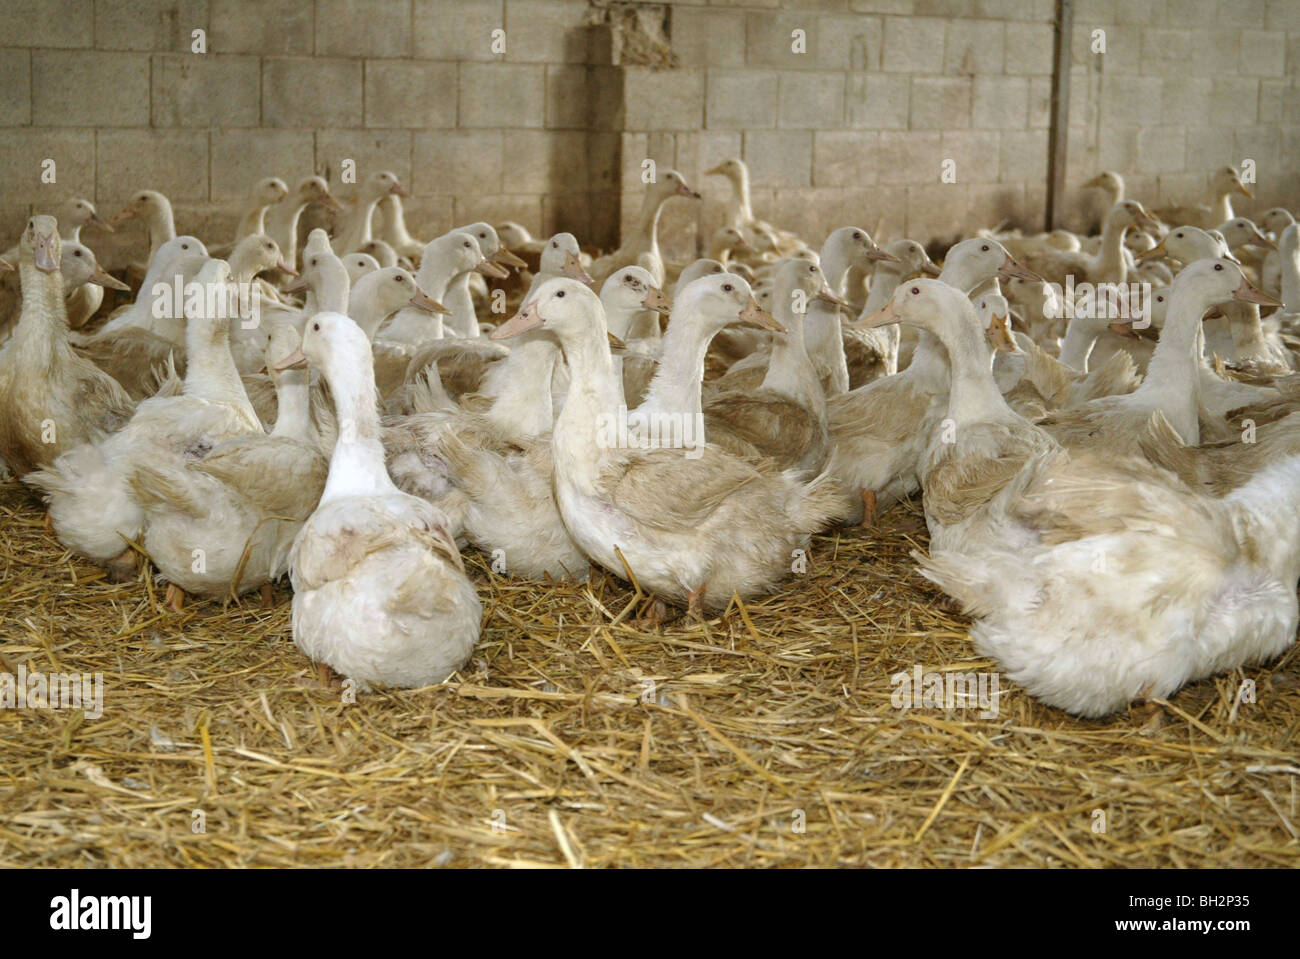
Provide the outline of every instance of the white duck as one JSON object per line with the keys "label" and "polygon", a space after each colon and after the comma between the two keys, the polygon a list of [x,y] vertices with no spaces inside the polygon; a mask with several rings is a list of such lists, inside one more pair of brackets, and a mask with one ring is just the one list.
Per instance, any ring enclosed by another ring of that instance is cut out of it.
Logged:
{"label": "white duck", "polygon": [[613,374],[603,313],[595,292],[571,279],[553,279],[542,286],[534,300],[492,335],[505,338],[539,327],[559,337],[573,384],[553,431],[554,493],[567,529],[589,558],[619,576],[630,571],[642,588],[675,601],[685,599],[691,612],[722,608],[737,594],[742,600],[768,591],[788,574],[794,549],[807,549],[810,533],[826,524],[834,485],[822,476],[807,485],[788,473],[762,472],[708,444],[696,459],[673,449],[643,450],[616,449],[601,441],[602,419],[616,412],[620,390]]}
{"label": "white duck", "polygon": [[373,212],[384,195],[410,196],[392,171],[377,171],[366,178],[360,186],[356,197],[336,215],[336,223],[333,246],[336,251],[344,253],[355,252],[372,239],[371,224]]}
{"label": "white duck", "polygon": [[342,427],[330,460],[329,475],[320,502],[294,541],[289,562],[294,595],[292,616],[294,643],[313,660],[324,664],[365,687],[374,682],[414,688],[441,682],[466,662],[479,637],[481,607],[441,510],[394,487],[385,468],[368,339],[352,320],[338,313],[319,313],[307,323],[301,350],[281,366],[303,361],[319,366],[328,382]]}
{"label": "white duck", "polygon": [[672,169],[659,170],[656,180],[648,184],[637,224],[615,251],[594,261],[589,272],[596,280],[602,281],[623,266],[638,265],[648,270],[655,279],[655,285],[662,287],[665,281],[665,266],[659,251],[658,238],[658,223],[664,204],[674,197],[700,199],[700,194],[689,186],[681,173]]}
{"label": "white duck", "polygon": [[276,241],[286,262],[296,267],[298,261],[298,233],[301,216],[312,203],[320,203],[330,209],[339,209],[340,205],[336,198],[332,195],[324,178],[314,174],[302,180],[292,194],[282,202],[273,206],[266,216],[266,232]]}
{"label": "white duck", "polygon": [[267,177],[255,183],[250,192],[249,204],[241,218],[236,230],[234,241],[236,245],[246,237],[257,234],[267,234],[267,212],[289,196],[289,187],[279,177]]}

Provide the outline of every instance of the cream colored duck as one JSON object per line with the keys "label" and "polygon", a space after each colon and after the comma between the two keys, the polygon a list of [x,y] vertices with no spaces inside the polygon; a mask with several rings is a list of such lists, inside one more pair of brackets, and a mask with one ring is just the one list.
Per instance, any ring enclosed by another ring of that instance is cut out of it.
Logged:
{"label": "cream colored duck", "polygon": [[[916,340],[914,332],[907,340],[905,353],[902,331],[898,325],[877,330],[852,327],[844,329],[846,360],[849,372],[849,388],[856,389],[882,376],[892,375],[910,359]],[[888,245],[885,249],[895,260],[875,260],[870,289],[858,318],[869,315],[885,305],[901,280],[920,274],[937,277],[941,270],[930,258],[922,245],[911,239],[901,239]]]}
{"label": "cream colored duck", "polygon": [[[1266,236],[1271,237],[1275,242],[1279,240],[1286,227],[1295,222],[1295,218],[1288,210],[1278,207],[1264,212],[1259,219],[1259,226]],[[1270,293],[1281,293],[1281,272],[1279,254],[1275,248],[1266,253],[1260,267],[1260,286]]]}
{"label": "cream colored duck", "polygon": [[369,255],[377,261],[380,267],[400,266],[398,254],[390,244],[380,239],[372,239],[360,247],[358,252]]}
{"label": "cream colored duck", "polygon": [[1156,220],[1137,201],[1125,200],[1112,207],[1105,220],[1099,252],[1092,254],[1047,248],[1037,251],[1026,251],[1024,262],[1026,267],[1048,281],[1066,285],[1068,277],[1072,277],[1076,285],[1086,282],[1094,284],[1103,283],[1123,284],[1127,278],[1127,265],[1124,248],[1124,233],[1132,226],[1156,226]]}
{"label": "cream colored duck", "polygon": [[224,440],[210,448],[198,447],[172,459],[156,458],[136,462],[129,478],[134,495],[145,511],[145,550],[169,584],[167,602],[179,610],[187,593],[220,600],[263,587],[264,602],[269,604],[269,583],[286,572],[288,551],[296,534],[315,507],[325,485],[328,463],[318,449],[310,412],[308,371],[304,369],[277,371],[275,366],[297,351],[300,341],[295,327],[284,323],[272,330],[265,358],[278,392],[278,417],[271,435],[252,432]]}
{"label": "cream colored duck", "polygon": [[[89,248],[75,241],[64,239],[59,271],[64,275],[65,304],[69,327],[74,328],[84,322],[88,317],[84,312],[72,313],[77,304],[84,308],[92,304],[97,309],[105,287],[125,291],[130,290],[127,286],[104,271]],[[7,340],[21,315],[21,289],[10,307],[0,307],[8,313],[8,318],[0,323],[0,345]],[[86,286],[98,290],[99,295],[96,299],[78,296]]]}
{"label": "cream colored duck", "polygon": [[281,366],[304,360],[319,367],[328,382],[343,428],[331,456],[328,478],[319,504],[293,542],[289,563],[294,593],[292,619],[294,642],[311,660],[325,664],[364,687],[374,683],[413,688],[441,682],[466,662],[479,637],[481,606],[441,510],[398,489],[386,473],[368,339],[352,320],[338,313],[319,313],[308,322],[300,352]]}
{"label": "cream colored duck", "polygon": [[557,336],[572,374],[572,387],[552,433],[556,500],[568,531],[590,559],[616,575],[626,576],[629,569],[641,588],[676,602],[685,599],[691,612],[724,608],[735,594],[743,600],[767,592],[788,574],[794,549],[808,549],[809,535],[826,524],[834,484],[823,477],[806,484],[787,473],[764,473],[708,444],[695,459],[673,449],[641,450],[618,449],[601,440],[601,423],[617,409],[620,391],[611,366],[607,335],[599,299],[589,288],[571,279],[555,279],[545,283],[534,300],[493,335],[507,338],[535,328]]}
{"label": "cream colored duck", "polygon": [[[30,476],[30,482],[44,492],[52,525],[61,543],[98,564],[107,566],[111,577],[119,580],[134,573],[136,553],[126,544],[139,541],[144,531],[145,514],[128,481],[133,464],[163,461],[204,450],[231,436],[262,432],[261,424],[249,403],[229,349],[230,314],[217,298],[202,297],[186,303],[186,372],[182,395],[145,399],[122,430],[72,448],[45,469]],[[208,260],[195,281],[205,287],[229,282],[229,266],[224,260]]]}
{"label": "cream colored duck", "polygon": [[347,313],[372,341],[385,320],[404,306],[430,313],[448,314],[447,307],[435,300],[419,287],[415,277],[408,271],[400,267],[387,267],[367,273],[355,281],[350,290]]}
{"label": "cream colored duck", "polygon": [[725,209],[725,223],[741,232],[747,242],[759,250],[766,248],[778,256],[789,256],[804,244],[799,237],[756,218],[753,214],[750,191],[750,177],[747,165],[738,157],[730,157],[705,172],[706,176],[717,175],[726,177],[732,186],[732,195],[728,198]]}
{"label": "cream colored duck", "polygon": [[390,192],[380,198],[376,208],[379,220],[377,237],[392,247],[396,254],[417,263],[426,244],[412,236],[407,229],[401,195]]}
{"label": "cream colored duck", "polygon": [[351,253],[341,258],[349,277],[350,283],[355,284],[360,278],[381,268],[377,258],[365,253]]}
{"label": "cream colored duck", "polygon": [[14,475],[21,476],[53,462],[61,454],[116,431],[130,418],[135,404],[116,381],[89,361],[78,355],[69,343],[61,266],[63,246],[54,217],[39,215],[29,218],[19,245],[23,305],[13,335],[0,355],[0,455]]}
{"label": "cream colored duck", "polygon": [[[931,431],[946,409],[949,373],[941,346],[922,332],[910,363],[901,372],[874,381],[827,401],[828,427],[832,453],[826,470],[840,482],[842,500],[836,513],[849,522],[876,523],[877,511],[897,502],[919,489],[920,458]],[[1036,279],[995,240],[977,237],[957,243],[947,254],[939,279],[965,293],[997,276]]]}
{"label": "cream colored duck", "polygon": [[235,233],[234,244],[238,245],[244,238],[253,235],[267,234],[267,212],[289,196],[289,187],[279,177],[269,177],[258,181],[251,190],[248,204],[240,220]]}
{"label": "cream colored duck", "polygon": [[655,284],[649,272],[641,267],[631,266],[612,273],[601,286],[600,297],[611,337],[624,344],[625,350],[611,358],[616,376],[623,384],[624,394],[628,408],[635,407],[643,400],[657,366],[656,361],[661,343],[659,317],[669,315],[673,304]]}
{"label": "cream colored duck", "polygon": [[1253,199],[1253,194],[1242,182],[1239,171],[1230,165],[1216,170],[1210,175],[1204,202],[1200,205],[1182,206],[1175,205],[1155,210],[1156,214],[1164,223],[1190,225],[1209,230],[1234,217],[1231,197],[1238,193]]}
{"label": "cream colored duck", "polygon": [[442,300],[451,312],[444,324],[445,334],[469,338],[480,336],[479,323],[470,289],[470,279],[474,274],[504,280],[509,274],[506,266],[524,266],[525,262],[501,245],[495,229],[489,223],[477,222],[467,226],[455,228],[454,232],[465,232],[473,234],[486,261],[472,271],[456,274],[449,283]]}
{"label": "cream colored duck", "polygon": [[771,457],[779,467],[815,472],[820,471],[830,453],[827,432],[826,398],[818,372],[806,349],[805,338],[813,301],[819,299],[833,306],[848,308],[846,303],[832,292],[819,266],[799,259],[790,259],[780,268],[775,279],[772,314],[787,331],[775,338],[770,362],[761,385],[755,390],[720,390],[704,402],[705,432],[713,441],[736,453]]}
{"label": "cream colored duck", "polygon": [[148,259],[143,263],[131,265],[133,271],[143,274],[150,268],[163,245],[177,236],[172,206],[167,197],[158,191],[142,190],[134,195],[120,212],[113,216],[109,222],[114,225],[133,219],[143,220],[149,243]]}
{"label": "cream colored duck", "polygon": [[392,171],[377,171],[366,178],[359,187],[356,197],[337,214],[332,247],[338,252],[348,253],[357,251],[372,238],[371,223],[374,212],[380,200],[386,195],[410,196]]}
{"label": "cream colored duck", "polygon": [[658,223],[664,204],[674,197],[700,199],[700,194],[689,186],[681,173],[672,169],[662,169],[654,182],[648,184],[638,220],[631,233],[615,251],[594,261],[588,271],[598,281],[602,281],[615,271],[629,265],[639,265],[648,270],[655,279],[655,285],[662,287],[665,282],[665,266],[658,247]]}
{"label": "cream colored duck", "polygon": [[[1300,517],[1290,505],[1300,493],[1300,463],[1294,457],[1274,465],[1230,496],[1218,501],[1192,492],[1169,473],[1136,459],[1065,454],[1049,436],[1007,408],[989,373],[986,347],[969,301],[956,290],[920,279],[901,286],[880,322],[911,322],[940,338],[953,361],[952,387],[946,415],[954,427],[928,449],[924,477],[926,514],[932,533],[929,559],[921,559],[923,574],[960,602],[975,620],[971,632],[978,654],[992,657],[1006,674],[1046,704],[1085,716],[1103,716],[1135,700],[1167,697],[1185,683],[1277,655],[1294,641],[1297,624],[1296,580],[1300,573]],[[1205,302],[1227,299],[1242,276],[1225,260],[1221,269],[1194,267],[1211,286],[1198,294]]]}
{"label": "cream colored duck", "polygon": [[313,175],[302,180],[290,196],[270,209],[266,216],[264,232],[271,236],[277,243],[286,262],[296,267],[298,263],[298,237],[299,225],[302,215],[311,204],[319,203],[330,209],[338,210],[342,207],[331,193],[323,177]]}

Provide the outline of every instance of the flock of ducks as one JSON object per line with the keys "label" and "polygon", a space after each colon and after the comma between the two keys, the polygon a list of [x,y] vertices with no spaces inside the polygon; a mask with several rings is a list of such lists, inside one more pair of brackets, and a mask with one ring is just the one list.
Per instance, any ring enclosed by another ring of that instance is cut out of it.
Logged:
{"label": "flock of ducks", "polygon": [[[914,239],[880,245],[861,227],[834,228],[818,249],[753,215],[745,163],[731,158],[708,172],[731,183],[725,221],[693,262],[671,263],[658,244],[662,207],[701,196],[678,171],[662,170],[619,249],[593,259],[570,233],[535,239],[518,223],[464,225],[426,242],[407,231],[397,176],[376,171],[341,205],[320,176],[291,187],[274,176],[255,184],[234,236],[212,245],[177,232],[167,197],[143,189],[108,223],[82,198],[30,221],[0,265],[0,454],[5,469],[43,497],[54,536],[121,582],[136,577],[144,555],[168,582],[167,603],[179,609],[188,595],[224,600],[291,577],[293,640],[306,655],[358,683],[416,687],[442,681],[465,663],[478,640],[482,608],[459,551],[483,550],[496,573],[533,579],[583,578],[592,564],[633,583],[659,622],[673,603],[700,617],[777,589],[815,533],[833,525],[875,525],[879,511],[920,491],[931,540],[920,569],[972,616],[974,646],[1045,704],[1096,717],[1210,674],[1277,656],[1297,635],[1300,503],[1300,245],[1293,216],[1276,208],[1255,221],[1233,215],[1231,195],[1250,192],[1234,168],[1213,173],[1203,205],[1151,212],[1109,171],[1089,182],[1110,204],[1098,236],[982,231],[952,246],[938,265]],[[134,218],[144,224],[149,248],[116,279],[103,270],[81,236]],[[299,232],[309,205],[334,209],[334,228]],[[1083,284],[1119,291],[1110,311],[1076,295]],[[106,309],[104,288],[139,292]]]}

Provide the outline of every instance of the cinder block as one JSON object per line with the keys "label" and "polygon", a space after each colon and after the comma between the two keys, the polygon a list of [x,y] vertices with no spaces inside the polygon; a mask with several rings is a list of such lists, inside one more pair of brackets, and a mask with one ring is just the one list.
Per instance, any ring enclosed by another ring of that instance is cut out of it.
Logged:
{"label": "cinder block", "polygon": [[834,63],[855,71],[876,71],[880,69],[883,32],[883,20],[878,17],[855,16],[823,16],[817,21],[819,58],[827,67]]}
{"label": "cinder block", "polygon": [[1217,24],[1224,26],[1258,27],[1266,24],[1267,5],[1266,0],[1173,0],[1170,7],[1171,15],[1177,17],[1180,22],[1191,22],[1192,17],[1186,15],[1189,11],[1180,8],[1187,4],[1196,4],[1197,22],[1204,22],[1207,15],[1203,9],[1199,9],[1202,5],[1209,4],[1208,17],[1213,17]]}
{"label": "cinder block", "polygon": [[208,47],[210,52],[285,55],[311,55],[314,51],[314,5],[295,0],[209,0],[211,28]]}
{"label": "cinder block", "polygon": [[604,132],[588,132],[586,142],[589,187],[591,192],[609,194],[618,192],[620,181],[621,159],[620,143],[621,137],[618,133]]}
{"label": "cinder block", "polygon": [[316,0],[316,23],[315,54],[328,56],[381,58],[386,57],[408,57],[412,55],[411,16],[411,0]]}
{"label": "cinder block", "polygon": [[910,126],[912,130],[945,129],[960,129],[969,127],[971,122],[971,101],[972,81],[968,78],[928,77],[917,77],[912,79]]}
{"label": "cinder block", "polygon": [[1115,20],[1120,24],[1142,24],[1165,21],[1167,17],[1167,11],[1166,0],[1148,0],[1144,4],[1136,5],[1125,2],[1118,2],[1115,6]]}
{"label": "cinder block", "polygon": [[913,0],[849,0],[849,9],[856,13],[910,15],[913,11]]}
{"label": "cinder block", "polygon": [[1213,83],[1208,119],[1209,125],[1225,128],[1247,125],[1254,125],[1257,121],[1259,80],[1246,77],[1216,76]]}
{"label": "cinder block", "polygon": [[[1054,0],[974,0],[973,16],[992,19],[1050,22],[1054,15]],[[1076,19],[1081,15],[1076,12]]]}
{"label": "cinder block", "polygon": [[779,90],[779,125],[783,128],[818,129],[835,129],[844,126],[845,81],[843,73],[799,73],[787,72],[781,76]]}
{"label": "cinder block", "polygon": [[671,30],[671,45],[684,67],[741,67],[745,65],[746,26],[744,14],[738,11],[711,9],[683,6],[675,6],[672,11]]}
{"label": "cinder block", "polygon": [[1191,54],[1193,33],[1190,29],[1184,29],[1157,27],[1144,27],[1141,32],[1141,40],[1142,72],[1151,75],[1166,76],[1179,72],[1180,66],[1185,73],[1186,65]]}
{"label": "cinder block", "polygon": [[414,0],[413,16],[415,56],[423,59],[492,61],[504,58],[492,52],[492,31],[505,28],[504,0]]}
{"label": "cinder block", "polygon": [[1197,66],[1198,74],[1207,76],[1221,73],[1235,74],[1239,67],[1241,52],[1240,31],[1231,29],[1193,29],[1190,44],[1190,54]]}
{"label": "cinder block", "polygon": [[102,202],[107,197],[119,205],[135,190],[146,187],[163,193],[174,203],[207,201],[209,197],[208,180],[208,135],[206,131],[141,129],[137,130],[100,130],[96,142],[96,197]]}
{"label": "cinder block", "polygon": [[[1214,22],[1219,5],[1219,0],[1167,0],[1166,7],[1170,24],[1189,24],[1194,22],[1207,23]],[[1261,22],[1263,17],[1263,4],[1260,0],[1259,19],[1256,23]]]}
{"label": "cinder block", "polygon": [[[977,128],[988,129],[1022,129],[1026,126],[1028,113],[1029,80],[1024,77],[998,77],[976,76],[973,83],[972,125]],[[1157,97],[1159,96],[1159,85],[1157,84]]]}
{"label": "cinder block", "polygon": [[[416,196],[403,199],[403,214],[409,230],[416,238],[426,242],[450,230],[454,224],[453,217],[453,198],[449,196]],[[476,222],[474,219],[465,222]]]}
{"label": "cinder block", "polygon": [[1167,124],[1200,125],[1206,123],[1213,85],[1213,78],[1209,77],[1178,75],[1170,75],[1163,80],[1163,119]]}
{"label": "cinder block", "polygon": [[803,131],[747,131],[744,136],[744,159],[750,170],[751,182],[756,186],[780,188],[806,187],[811,185],[812,133]]}
{"label": "cinder block", "polygon": [[1161,78],[1126,75],[1104,78],[1101,102],[1102,122],[1106,124],[1131,124],[1147,126],[1158,124],[1161,120],[1163,85]]}
{"label": "cinder block", "polygon": [[149,68],[148,55],[83,51],[63,52],[37,50],[32,52],[33,123],[38,126],[146,127],[149,122]]}
{"label": "cinder block", "polygon": [[914,186],[907,188],[906,215],[906,235],[922,243],[938,240],[951,241],[968,233],[967,213],[969,198],[968,187],[962,183],[936,185]]}
{"label": "cinder block", "polygon": [[264,125],[288,127],[361,127],[363,118],[362,61],[338,59],[290,59],[268,58],[262,63],[262,116]]}
{"label": "cinder block", "polygon": [[1267,0],[1265,26],[1271,30],[1300,30],[1300,6],[1290,0]]}
{"label": "cinder block", "polygon": [[6,92],[0,100],[0,126],[14,126],[30,124],[32,118],[31,75],[31,52],[24,49],[0,49],[0,87]]}
{"label": "cinder block", "polygon": [[496,224],[506,220],[517,221],[536,234],[548,236],[554,231],[542,230],[541,198],[535,195],[507,195],[454,197],[451,226],[461,226],[480,221]]}
{"label": "cinder block", "polygon": [[588,186],[585,134],[579,131],[524,130],[520,131],[506,131],[503,136],[502,170],[506,187],[513,193],[566,194],[587,192]]}
{"label": "cinder block", "polygon": [[[1205,178],[1203,174],[1185,173],[1169,173],[1145,180],[1154,180],[1154,188],[1138,195],[1126,182],[1126,187],[1132,195],[1153,196],[1156,204],[1190,204],[1202,202],[1205,189]],[[1131,178],[1131,182],[1136,182],[1135,178]]]}
{"label": "cinder block", "polygon": [[1240,165],[1244,158],[1254,159],[1256,166],[1257,174],[1262,177],[1275,180],[1292,177],[1294,156],[1287,156],[1283,162],[1281,151],[1281,138],[1279,130],[1275,127],[1253,126],[1234,129],[1235,164]]}
{"label": "cinder block", "polygon": [[[52,210],[69,195],[81,195],[95,200],[95,133],[90,130],[61,130],[42,127],[7,129],[0,138],[0,179],[3,183],[7,201],[11,203],[43,203],[46,197],[54,198],[47,204]],[[54,160],[55,184],[41,183],[42,164],[47,159]]]}
{"label": "cinder block", "polygon": [[972,12],[973,0],[914,0],[912,12],[914,16],[956,18],[969,18]]}
{"label": "cinder block", "polygon": [[939,184],[942,168],[941,134],[937,132],[905,131],[900,132],[882,131],[880,135],[877,180],[883,184],[899,184],[916,183]]}
{"label": "cinder block", "polygon": [[415,132],[413,141],[414,167],[411,188],[417,195],[466,194],[492,194],[502,190],[503,156],[502,132],[498,130],[477,130],[469,131],[445,129]]}
{"label": "cinder block", "polygon": [[1285,34],[1273,31],[1243,30],[1240,35],[1240,70],[1242,74],[1253,76],[1278,77],[1285,74],[1286,51]]}
{"label": "cinder block", "polygon": [[875,183],[878,160],[879,134],[873,131],[819,131],[814,134],[813,183],[815,187],[851,187]]}
{"label": "cinder block", "polygon": [[366,60],[364,87],[365,126],[370,127],[452,127],[456,122],[458,72],[456,64],[407,60],[381,60]]}
{"label": "cinder block", "polygon": [[460,67],[459,98],[459,127],[541,127],[544,123],[545,91],[545,68],[539,65],[527,65],[462,63]]}
{"label": "cinder block", "polygon": [[581,65],[561,65],[548,65],[545,69],[546,97],[546,127],[552,129],[587,129],[593,126],[589,94],[591,87],[588,81],[588,67]]}
{"label": "cinder block", "polygon": [[696,69],[682,69],[657,71],[644,67],[625,67],[624,97],[626,129],[661,130],[696,129],[703,124],[705,71]]}
{"label": "cinder block", "polygon": [[208,0],[171,0],[165,4],[150,0],[97,0],[94,13],[95,47],[101,49],[191,52],[192,30],[209,28]]}
{"label": "cinder block", "polygon": [[752,67],[772,67],[788,70],[848,69],[849,46],[843,37],[835,36],[836,22],[818,16],[812,9],[779,13],[751,12],[746,17],[746,63]]}
{"label": "cinder block", "polygon": [[356,186],[341,183],[340,177],[343,159],[355,160],[357,184],[362,183],[371,173],[382,170],[392,171],[409,190],[411,183],[412,132],[408,130],[323,129],[316,131],[316,170],[327,177],[332,189],[345,198],[354,195]]}
{"label": "cinder block", "polygon": [[152,121],[155,126],[223,127],[228,126],[257,126],[260,120],[261,98],[260,62],[254,57],[183,53],[179,54],[160,54],[152,56]]}
{"label": "cinder block", "polygon": [[[1141,31],[1132,27],[1122,28],[1110,21],[1082,20],[1076,12],[1071,43],[1072,64],[1101,70],[1108,75],[1139,73],[1141,68]],[[1105,48],[1101,53],[1094,52],[1094,45],[1100,41],[1092,35],[1099,30],[1104,34]]]}
{"label": "cinder block", "polygon": [[1003,183],[1039,182],[1047,176],[1048,137],[1045,130],[1030,131],[1005,131],[1001,133],[999,144],[998,180]]}
{"label": "cinder block", "polygon": [[585,0],[505,0],[506,60],[513,62],[542,63],[586,63],[586,17],[588,6]]}
{"label": "cinder block", "polygon": [[1187,157],[1180,169],[1196,174],[1200,178],[1193,195],[1183,199],[1183,203],[1200,203],[1205,190],[1205,175],[1218,166],[1233,164],[1238,160],[1231,136],[1223,136],[1223,130],[1210,126],[1192,126],[1186,130]]}
{"label": "cinder block", "polygon": [[[993,228],[1004,222],[1015,223],[1025,215],[1022,184],[978,184],[968,186],[966,230],[971,231],[980,228]],[[1041,217],[1041,208],[1034,214]]]}
{"label": "cinder block", "polygon": [[1052,70],[1054,43],[1054,31],[1049,23],[1006,23],[1005,28],[1005,73],[1013,75],[1050,75]]}
{"label": "cinder block", "polygon": [[572,233],[579,239],[579,243],[590,242],[591,230],[590,205],[588,194],[555,196],[545,195],[541,196],[542,221],[548,225],[547,229],[551,233],[564,231]]}
{"label": "cinder block", "polygon": [[849,74],[846,84],[846,113],[849,126],[856,128],[881,129],[906,129],[909,123],[910,103],[910,81],[908,77],[879,74]]}
{"label": "cinder block", "polygon": [[[214,203],[231,203],[245,200],[254,182],[268,176],[279,176],[293,190],[301,180],[315,172],[315,156],[314,137],[311,131],[262,129],[258,128],[243,129],[226,128],[212,130],[210,134],[210,197]],[[338,169],[332,174],[332,184],[338,184]]]}
{"label": "cinder block", "polygon": [[954,160],[957,183],[995,183],[999,176],[999,133],[995,131],[945,131],[942,135],[940,149],[943,160]]}
{"label": "cinder block", "polygon": [[1144,128],[1138,131],[1137,158],[1136,170],[1140,173],[1149,173],[1179,172],[1185,169],[1186,152],[1186,130],[1182,127],[1159,126]]}
{"label": "cinder block", "polygon": [[1260,124],[1279,124],[1284,122],[1286,100],[1290,93],[1291,86],[1287,80],[1260,80],[1259,119]]}
{"label": "cinder block", "polygon": [[[1027,127],[1031,129],[1044,129],[1049,127],[1053,84],[1052,77],[1030,77]],[[1073,87],[1071,97],[1072,108],[1075,97],[1079,98],[1080,102],[1086,104],[1086,87]]]}
{"label": "cinder block", "polygon": [[1004,66],[1005,25],[1001,21],[960,19],[949,23],[947,27],[944,60],[944,72],[948,74],[972,75],[1002,74]]}
{"label": "cinder block", "polygon": [[87,48],[93,45],[94,19],[93,0],[6,0],[0,7],[0,37],[7,38],[5,42],[16,42],[22,46],[36,48]]}
{"label": "cinder block", "polygon": [[[1134,169],[1136,165],[1137,141],[1137,127],[1112,127],[1107,125],[1103,130],[1096,152],[1096,166],[1098,170],[1103,169],[1126,171]],[[1082,129],[1071,126],[1070,131],[1072,149],[1077,129],[1081,140],[1085,134]]]}
{"label": "cinder block", "polygon": [[882,67],[885,71],[913,74],[937,74],[943,71],[946,24],[944,20],[907,17],[886,17],[884,23],[884,33]]}
{"label": "cinder block", "polygon": [[706,125],[711,129],[747,129],[772,127],[776,125],[778,105],[778,73],[770,71],[735,71],[709,69],[707,76]]}

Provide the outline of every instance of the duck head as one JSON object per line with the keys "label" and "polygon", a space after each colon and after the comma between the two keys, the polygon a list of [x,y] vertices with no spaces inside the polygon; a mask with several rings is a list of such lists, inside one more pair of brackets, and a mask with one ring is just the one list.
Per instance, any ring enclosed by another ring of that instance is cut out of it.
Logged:
{"label": "duck head", "polygon": [[600,298],[607,313],[616,310],[629,315],[645,308],[668,316],[672,307],[672,301],[656,286],[650,273],[641,267],[627,266],[610,275],[601,287]]}
{"label": "duck head", "polygon": [[30,258],[38,270],[47,273],[54,273],[60,270],[62,243],[58,231],[58,223],[52,215],[36,215],[29,218],[20,243],[20,252],[23,259]]}
{"label": "duck head", "polygon": [[724,272],[719,274],[708,274],[693,280],[680,292],[673,322],[690,321],[703,323],[706,330],[715,333],[731,325],[742,325],[779,333],[786,333],[786,328],[758,304],[748,283],[736,274]]}
{"label": "duck head", "polygon": [[91,202],[83,198],[71,198],[60,209],[59,222],[76,226],[91,225],[107,232],[115,232],[111,225],[98,216],[94,206]]}
{"label": "duck head", "polygon": [[65,289],[70,290],[85,283],[89,283],[116,290],[129,291],[129,286],[108,274],[99,264],[93,252],[87,247],[75,241],[64,241],[60,268],[65,280]]}
{"label": "duck head", "polygon": [[133,196],[122,210],[110,219],[110,223],[114,224],[137,217],[148,219],[156,215],[160,215],[170,208],[170,203],[164,195],[156,191],[150,190],[142,190]]}
{"label": "duck head", "polygon": [[541,255],[539,267],[540,271],[546,273],[560,274],[590,285],[595,282],[580,261],[580,248],[577,240],[572,233],[557,233],[549,239]]}

